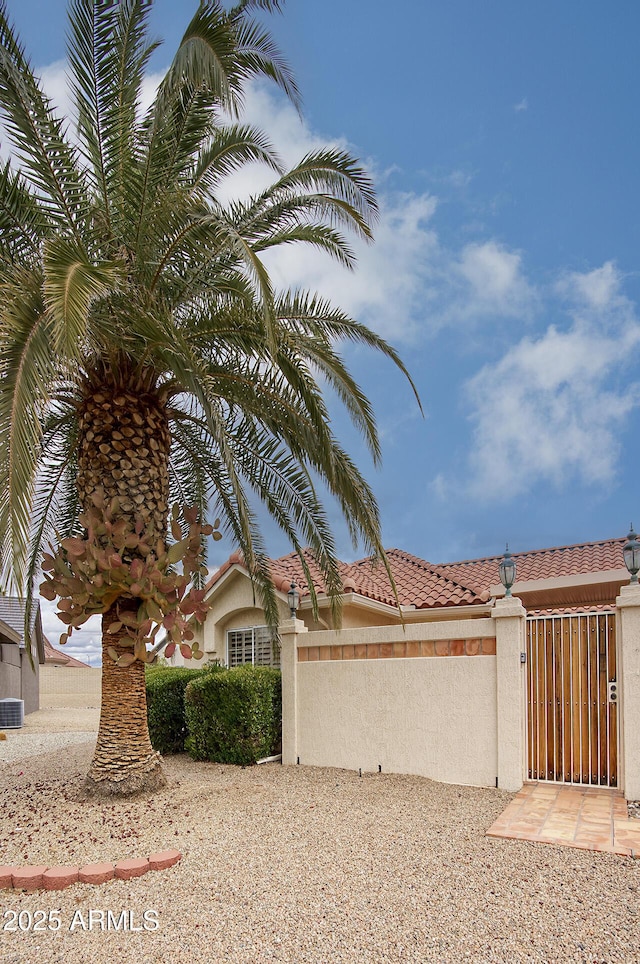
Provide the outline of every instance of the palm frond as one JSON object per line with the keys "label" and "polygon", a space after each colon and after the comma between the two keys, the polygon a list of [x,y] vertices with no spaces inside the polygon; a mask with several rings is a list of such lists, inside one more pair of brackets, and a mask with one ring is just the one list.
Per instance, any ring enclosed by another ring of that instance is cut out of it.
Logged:
{"label": "palm frond", "polygon": [[77,476],[77,433],[72,412],[68,412],[65,416],[56,419],[56,427],[52,426],[49,417],[44,431],[43,450],[46,454],[42,460],[36,479],[31,526],[31,540],[28,555],[25,581],[26,585],[26,606],[25,623],[30,624],[31,610],[37,587],[36,582],[39,577],[43,551],[59,539],[79,532],[78,516],[80,509],[76,482]]}
{"label": "palm frond", "polygon": [[212,195],[222,178],[252,162],[260,162],[270,167],[278,173],[282,173],[282,163],[275,152],[271,143],[264,133],[248,125],[218,126],[212,140],[198,156],[192,179],[192,190],[203,190]]}
{"label": "palm frond", "polygon": [[234,29],[221,4],[215,0],[207,0],[199,5],[180,42],[172,63],[159,89],[155,106],[165,115],[168,102],[185,82],[193,89],[205,88],[213,94],[216,102],[225,113],[236,114],[240,95],[239,82],[244,78],[238,77],[235,62],[236,41]]}
{"label": "palm frond", "polygon": [[38,276],[21,269],[14,269],[12,286],[4,283],[0,296],[2,300],[0,332],[0,447],[0,570],[3,585],[11,586],[20,593],[23,585],[25,561],[30,538],[32,504],[39,461],[42,432],[41,420],[56,373],[51,343],[51,325],[42,300]]}
{"label": "palm frond", "polygon": [[29,191],[21,174],[12,171],[10,161],[0,170],[0,260],[11,263],[16,262],[21,263],[38,257],[40,243],[47,232],[48,225],[36,197]]}
{"label": "palm frond", "polygon": [[[299,111],[301,106],[301,99],[299,90],[289,67],[271,36],[258,22],[247,19],[244,14],[250,5],[245,5],[241,11],[230,14],[230,20],[236,28],[236,41],[238,45],[236,70],[245,81],[257,76],[267,77],[274,81]],[[274,9],[274,4],[267,4],[264,0],[260,5],[264,9]]]}
{"label": "palm frond", "polygon": [[301,291],[284,293],[277,301],[275,308],[276,314],[281,322],[294,322],[298,331],[298,325],[305,331],[331,341],[338,340],[359,344],[379,352],[392,361],[409,383],[421,414],[423,410],[417,388],[407,368],[396,350],[383,338],[367,326],[350,317],[342,310],[331,305],[329,301],[316,295]]}
{"label": "palm frond", "polygon": [[106,221],[110,226],[114,205],[118,216],[122,218],[129,179],[136,173],[136,111],[139,103],[145,70],[156,44],[145,42],[150,5],[139,0],[124,0],[117,4],[96,3],[92,0],[71,0],[70,11],[69,60],[71,68],[71,87],[75,98],[80,139],[88,162],[94,187],[100,198]]}
{"label": "palm frond", "polygon": [[284,195],[294,197],[301,193],[324,195],[328,204],[342,201],[342,211],[352,209],[354,226],[365,235],[371,236],[371,225],[378,217],[378,207],[374,187],[368,174],[347,152],[336,149],[310,152],[293,168],[285,174],[260,196],[265,200],[277,201]]}
{"label": "palm frond", "polygon": [[41,89],[8,20],[5,1],[0,2],[0,110],[4,116],[6,128],[21,160],[24,175],[41,195],[41,203],[48,216],[77,235],[80,223],[87,213],[88,204],[86,186],[77,163],[76,152],[67,139],[62,121],[54,115],[50,100]]}
{"label": "palm frond", "polygon": [[64,358],[82,358],[84,354],[90,304],[94,301],[117,287],[120,268],[114,264],[93,264],[79,245],[61,236],[51,238],[46,244],[43,259],[45,276],[44,281],[44,297],[51,316],[54,349]]}

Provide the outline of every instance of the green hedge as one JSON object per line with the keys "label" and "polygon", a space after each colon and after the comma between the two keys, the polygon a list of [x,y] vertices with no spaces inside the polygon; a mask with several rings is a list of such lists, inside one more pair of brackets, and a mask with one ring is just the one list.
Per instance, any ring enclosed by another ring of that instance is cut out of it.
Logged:
{"label": "green hedge", "polygon": [[275,668],[246,665],[212,674],[204,675],[190,682],[185,692],[185,716],[189,735],[185,742],[185,747],[194,759],[245,765],[254,763],[259,759],[279,752],[281,741],[281,672]]}
{"label": "green hedge", "polygon": [[164,754],[184,752],[185,740],[187,733],[184,704],[184,692],[187,685],[192,681],[204,675],[209,675],[220,667],[210,666],[200,669],[189,669],[181,667],[150,667],[146,673],[147,715],[151,741],[153,748]]}

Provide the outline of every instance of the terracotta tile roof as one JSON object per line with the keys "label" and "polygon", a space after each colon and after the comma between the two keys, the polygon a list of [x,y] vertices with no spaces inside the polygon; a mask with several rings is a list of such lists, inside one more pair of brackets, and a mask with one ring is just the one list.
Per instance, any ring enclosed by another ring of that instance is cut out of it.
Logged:
{"label": "terracotta tile roof", "polygon": [[[622,550],[625,538],[555,547],[512,554],[517,566],[517,582],[605,571],[625,568]],[[480,591],[500,582],[498,568],[502,555],[452,563],[440,564],[434,567],[448,577],[459,580]]]}
{"label": "terracotta tile roof", "polygon": [[[435,566],[420,558],[398,549],[387,550],[387,555],[397,588],[400,605],[413,605],[418,609],[435,607],[479,604],[487,601],[488,595],[469,586],[468,582],[441,572]],[[395,601],[387,574],[382,564],[369,557],[351,564],[348,568],[354,584],[354,590],[362,595],[393,605]]]}
{"label": "terracotta tile roof", "polygon": [[[434,564],[398,549],[389,549],[387,555],[396,583],[400,605],[422,609],[447,606],[482,604],[489,599],[490,587],[499,583],[498,566],[502,555],[449,563]],[[625,538],[513,553],[517,568],[517,582],[621,569],[625,569],[622,551]],[[355,562],[339,564],[345,590],[393,606],[396,602],[384,567],[370,556]],[[286,593],[294,580],[302,597],[309,594],[300,560],[295,552],[271,561],[271,568],[276,589]],[[236,551],[214,574],[207,585],[210,589],[233,564],[243,565],[242,555]],[[322,576],[310,552],[304,551],[318,593],[326,592]]]}
{"label": "terracotta tile roof", "polygon": [[[296,581],[301,597],[309,593],[301,562],[296,552],[287,555],[271,561],[272,576],[276,589],[287,593],[292,581]],[[227,559],[211,577],[208,582],[206,588],[210,589],[232,566],[237,565],[244,567],[244,560],[241,553],[236,551]],[[303,550],[306,561],[311,573],[316,592],[322,594],[326,589],[321,572],[309,550]],[[349,564],[339,562],[339,567],[344,583],[349,574]]]}
{"label": "terracotta tile roof", "polygon": [[[442,573],[426,561],[397,549],[390,549],[387,554],[396,584],[400,604],[420,608],[479,604],[488,600],[488,594],[476,591]],[[396,607],[396,601],[384,566],[371,556],[353,563],[340,562],[339,566],[345,592],[350,592]],[[300,559],[296,552],[271,561],[272,576],[276,589],[287,593],[293,580],[297,585],[302,598],[309,594]],[[323,594],[326,589],[321,573],[310,552],[306,549],[304,553],[317,592]],[[209,580],[207,587],[211,588],[233,564],[244,565],[240,553],[234,553]]]}
{"label": "terracotta tile roof", "polygon": [[[288,593],[292,580],[296,582],[301,596],[308,595],[309,593],[301,561],[295,552],[271,561],[272,577],[276,588]],[[327,591],[323,576],[310,551],[304,550],[305,560],[309,568],[316,591],[319,595]],[[345,590],[350,581],[350,565],[339,561],[339,569]]]}
{"label": "terracotta tile roof", "polygon": [[78,668],[90,668],[89,664],[85,663],[58,649],[53,646],[46,636],[42,637],[44,642],[45,662],[48,665],[55,664],[63,666]]}

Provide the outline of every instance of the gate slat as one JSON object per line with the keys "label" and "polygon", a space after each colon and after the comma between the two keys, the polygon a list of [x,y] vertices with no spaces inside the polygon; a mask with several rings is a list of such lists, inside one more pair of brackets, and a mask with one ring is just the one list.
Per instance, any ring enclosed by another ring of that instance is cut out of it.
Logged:
{"label": "gate slat", "polygon": [[589,785],[590,755],[589,700],[589,650],[588,625],[585,620],[581,620],[580,633],[580,706],[581,716],[580,729],[581,739],[580,782]]}
{"label": "gate slat", "polygon": [[590,741],[590,783],[597,785],[599,781],[599,719],[598,678],[599,674],[598,629],[597,616],[589,617],[588,626],[589,650],[589,692],[590,704],[589,719]]}
{"label": "gate slat", "polygon": [[597,697],[598,701],[599,751],[598,781],[600,785],[608,785],[607,741],[608,737],[607,709],[608,695],[607,687],[608,671],[607,648],[607,634],[606,619],[600,615],[597,619],[598,627],[597,637],[598,667],[598,688]]}
{"label": "gate slat", "polygon": [[534,752],[533,735],[535,727],[535,695],[533,690],[534,684],[534,674],[531,669],[534,664],[534,652],[533,637],[536,627],[531,623],[527,623],[527,663],[529,670],[527,677],[527,704],[529,708],[527,723],[527,771],[529,780],[534,779]]}
{"label": "gate slat", "polygon": [[572,773],[572,725],[571,682],[571,636],[573,627],[571,619],[565,621],[562,658],[563,674],[563,758],[562,781],[571,783]]}
{"label": "gate slat", "polygon": [[543,624],[539,629],[537,644],[537,700],[536,698],[538,721],[538,727],[536,743],[537,749],[536,759],[538,779],[546,779],[546,758],[544,752],[544,746],[546,719],[544,700],[545,664],[545,628]]}
{"label": "gate slat", "polygon": [[547,780],[555,780],[553,765],[554,759],[554,745],[555,739],[554,724],[553,660],[554,624],[553,619],[547,626],[547,631],[545,635],[545,713],[546,721],[545,744],[545,770]]}
{"label": "gate slat", "polygon": [[554,676],[553,695],[554,756],[553,763],[554,780],[561,780],[563,771],[563,732],[562,709],[563,702],[562,695],[562,658],[563,628],[562,621],[555,619],[554,623],[553,644],[553,672]]}
{"label": "gate slat", "polygon": [[582,783],[581,771],[582,763],[582,742],[581,738],[582,726],[581,685],[581,629],[580,620],[576,618],[575,623],[575,632],[573,638],[572,657],[573,701],[573,748],[572,752],[573,762],[573,783]]}

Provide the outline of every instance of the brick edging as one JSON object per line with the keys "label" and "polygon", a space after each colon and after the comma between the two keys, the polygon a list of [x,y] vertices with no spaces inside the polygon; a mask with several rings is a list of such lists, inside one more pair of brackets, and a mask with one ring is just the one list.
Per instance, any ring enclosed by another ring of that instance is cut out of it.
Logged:
{"label": "brick edging", "polygon": [[66,866],[28,865],[20,867],[10,866],[0,866],[0,889],[49,890],[61,890],[74,883],[79,882],[96,885],[104,883],[114,878],[126,880],[143,875],[150,870],[163,870],[181,861],[182,855],[178,850],[169,850],[151,854],[146,858],[123,859],[115,863],[103,863],[89,864],[82,867],[74,866]]}
{"label": "brick edging", "polygon": [[479,638],[430,640],[424,641],[404,641],[389,643],[366,643],[350,645],[298,646],[297,651],[298,662],[307,662],[332,660],[389,659],[423,657],[496,655],[496,637],[491,637]]}

